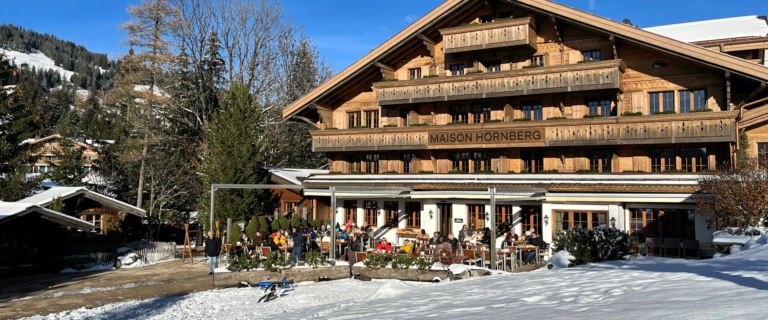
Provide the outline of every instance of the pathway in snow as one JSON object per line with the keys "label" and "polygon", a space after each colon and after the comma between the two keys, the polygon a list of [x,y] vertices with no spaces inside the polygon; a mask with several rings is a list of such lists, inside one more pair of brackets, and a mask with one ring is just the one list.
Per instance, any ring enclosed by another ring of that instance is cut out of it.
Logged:
{"label": "pathway in snow", "polygon": [[764,303],[768,298],[768,248],[765,237],[747,244],[748,249],[728,256],[704,261],[660,258],[652,257],[552,270],[541,269],[530,273],[509,274],[430,285],[420,285],[391,280],[383,282],[365,282],[350,280],[301,285],[286,297],[264,304],[255,304],[260,294],[256,289],[232,289],[208,291],[185,296],[116,303],[92,309],[80,309],[34,319],[246,319],[259,319],[278,314],[281,319],[421,319],[425,318],[468,319],[530,317],[540,318],[597,319],[619,318],[624,319],[714,319],[763,318]]}

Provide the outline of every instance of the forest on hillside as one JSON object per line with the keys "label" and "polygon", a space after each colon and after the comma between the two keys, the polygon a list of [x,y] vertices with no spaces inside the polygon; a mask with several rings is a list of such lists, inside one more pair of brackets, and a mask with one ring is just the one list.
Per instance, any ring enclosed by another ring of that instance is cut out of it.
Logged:
{"label": "forest on hillside", "polygon": [[[284,108],[330,78],[333,70],[303,31],[302,26],[289,19],[278,0],[235,0],[223,2],[214,0],[148,0],[127,9],[132,19],[123,25],[128,54],[112,62],[106,55],[88,52],[85,48],[52,36],[9,25],[0,26],[0,41],[5,49],[22,52],[38,50],[67,70],[75,71],[80,80],[57,87],[44,70],[22,70],[0,57],[0,83],[17,85],[10,90],[0,90],[0,135],[5,143],[0,145],[0,201],[14,201],[34,193],[45,179],[67,187],[82,185],[145,209],[148,217],[139,225],[122,225],[110,234],[122,234],[125,239],[157,238],[160,228],[178,227],[187,222],[208,224],[211,183],[257,184],[267,182],[266,167],[328,168],[323,155],[312,152],[309,131],[316,128],[311,123],[283,122],[281,113]],[[65,147],[56,157],[62,162],[52,172],[30,177],[29,164],[35,160],[24,140],[54,133],[76,140],[93,139],[99,146],[98,183],[83,183],[83,166],[81,156]],[[242,191],[217,192],[216,219],[250,220],[272,214],[273,208],[268,193],[254,190]],[[88,90],[88,95],[76,94],[78,87]],[[106,69],[102,74],[91,72],[99,68]]]}

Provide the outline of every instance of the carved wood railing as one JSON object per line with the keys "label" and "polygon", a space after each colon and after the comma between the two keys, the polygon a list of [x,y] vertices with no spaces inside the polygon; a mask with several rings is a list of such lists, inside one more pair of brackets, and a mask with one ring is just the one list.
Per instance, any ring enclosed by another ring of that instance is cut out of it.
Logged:
{"label": "carved wood railing", "polygon": [[610,89],[617,89],[623,91],[623,74],[626,70],[625,64],[620,60],[607,61],[497,72],[472,74],[461,76],[441,77],[403,81],[394,81],[374,83],[378,105],[387,105],[416,103],[512,96],[519,96],[557,92],[569,92]]}
{"label": "carved wood railing", "polygon": [[536,51],[537,47],[536,43],[537,37],[534,20],[529,17],[481,24],[475,24],[444,29],[439,30],[442,35],[444,47],[443,48],[445,54],[449,54],[479,50],[484,50],[496,48],[511,48],[524,46]]}
{"label": "carved wood railing", "polygon": [[[445,149],[539,147],[554,146],[648,145],[660,144],[736,142],[736,119],[739,111],[723,111],[718,112],[581,119],[555,120],[455,125],[336,130],[311,131],[314,152],[359,151],[383,151]],[[459,141],[471,136],[475,141]]]}

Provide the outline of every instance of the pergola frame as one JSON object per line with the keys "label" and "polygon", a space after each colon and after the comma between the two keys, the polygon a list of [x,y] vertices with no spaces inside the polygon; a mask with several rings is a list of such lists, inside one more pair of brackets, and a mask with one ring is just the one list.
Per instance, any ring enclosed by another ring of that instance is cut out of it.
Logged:
{"label": "pergola frame", "polygon": [[[210,221],[211,230],[214,223],[215,201],[215,192],[219,189],[293,189],[302,190],[306,188],[304,185],[280,185],[258,184],[211,184]],[[490,263],[493,267],[496,265],[497,256],[496,251],[496,228],[495,224],[496,216],[495,199],[496,191],[496,187],[489,187],[488,190],[490,198],[490,204],[491,208],[490,221],[491,242],[489,248],[491,254]],[[330,186],[331,225],[330,247],[329,258],[335,260],[335,232],[334,227],[336,223],[335,219],[336,213],[336,203],[335,186]]]}

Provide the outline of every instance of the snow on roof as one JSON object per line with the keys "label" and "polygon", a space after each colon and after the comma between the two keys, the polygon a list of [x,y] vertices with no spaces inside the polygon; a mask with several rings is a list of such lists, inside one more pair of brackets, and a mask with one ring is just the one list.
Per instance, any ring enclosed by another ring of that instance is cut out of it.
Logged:
{"label": "snow on roof", "polygon": [[54,211],[31,203],[9,202],[4,202],[0,201],[0,224],[33,212],[36,212],[42,215],[48,220],[68,226],[75,227],[84,230],[92,230],[96,227],[89,222]]}
{"label": "snow on roof", "polygon": [[764,17],[752,16],[739,17],[711,20],[693,22],[644,28],[644,30],[651,32],[670,38],[685,42],[693,42],[750,37],[765,37],[768,33],[768,24]]}
{"label": "snow on roof", "polygon": [[271,168],[266,168],[271,174],[289,182],[293,184],[300,185],[304,179],[308,178],[312,174],[328,174],[330,170],[308,169],[280,168],[273,168],[269,167]]}
{"label": "snow on roof", "polygon": [[50,189],[18,201],[16,203],[27,203],[42,206],[48,206],[57,196],[65,199],[82,194],[87,198],[98,202],[104,205],[112,207],[141,217],[145,216],[145,210],[104,195],[91,191],[84,187],[54,187]]}

